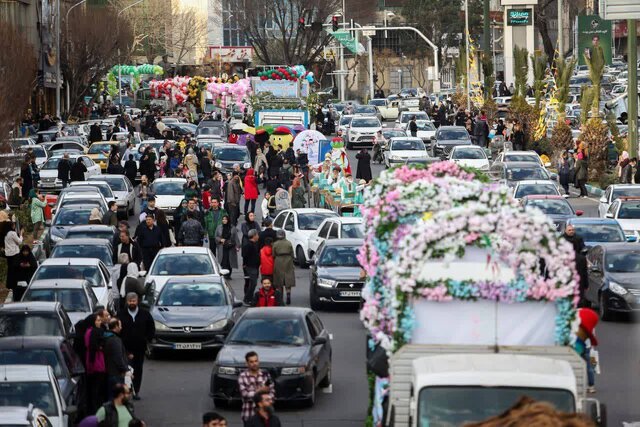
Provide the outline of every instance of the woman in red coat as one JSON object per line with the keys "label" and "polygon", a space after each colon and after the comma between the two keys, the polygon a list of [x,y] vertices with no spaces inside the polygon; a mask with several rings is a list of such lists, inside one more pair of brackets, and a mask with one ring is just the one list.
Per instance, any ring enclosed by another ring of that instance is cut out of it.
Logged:
{"label": "woman in red coat", "polygon": [[274,259],[272,249],[272,239],[268,237],[265,240],[265,245],[261,248],[260,253],[260,272],[263,280],[266,278],[273,280],[274,264]]}
{"label": "woman in red coat", "polygon": [[[246,216],[250,212],[255,212],[256,202],[259,195],[258,185],[253,168],[249,168],[244,179],[244,196],[245,200],[244,209],[244,215]],[[250,203],[252,208],[248,211]]]}

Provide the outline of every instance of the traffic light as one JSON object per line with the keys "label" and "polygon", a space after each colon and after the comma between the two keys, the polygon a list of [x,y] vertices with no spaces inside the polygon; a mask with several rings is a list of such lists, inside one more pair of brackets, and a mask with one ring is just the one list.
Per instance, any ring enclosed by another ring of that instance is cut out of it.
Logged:
{"label": "traffic light", "polygon": [[304,31],[305,29],[305,21],[304,17],[300,17],[298,20],[298,31]]}
{"label": "traffic light", "polygon": [[338,31],[339,27],[339,20],[338,22],[339,17],[337,16],[333,16],[332,19],[332,31],[334,32]]}

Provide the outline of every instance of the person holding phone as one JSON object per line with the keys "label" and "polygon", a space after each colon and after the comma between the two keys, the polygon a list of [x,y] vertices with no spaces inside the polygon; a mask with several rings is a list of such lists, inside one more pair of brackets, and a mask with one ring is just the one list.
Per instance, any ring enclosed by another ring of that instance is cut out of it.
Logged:
{"label": "person holding phone", "polygon": [[268,372],[260,371],[258,354],[253,351],[249,351],[245,356],[246,365],[248,369],[240,374],[238,378],[238,383],[242,401],[241,417],[245,427],[248,422],[256,413],[256,406],[254,400],[254,395],[259,392],[269,393],[273,400],[275,397],[275,386]]}

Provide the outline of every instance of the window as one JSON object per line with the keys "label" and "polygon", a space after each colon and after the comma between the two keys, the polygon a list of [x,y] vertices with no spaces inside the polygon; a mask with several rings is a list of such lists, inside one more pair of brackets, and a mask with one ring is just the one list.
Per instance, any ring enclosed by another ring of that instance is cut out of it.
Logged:
{"label": "window", "polygon": [[332,224],[332,222],[326,222],[323,226],[319,233],[319,236],[323,238],[326,238],[330,228]]}
{"label": "window", "polygon": [[334,223],[329,233],[328,239],[335,239],[339,238],[338,228],[339,228],[338,224],[336,224]]}
{"label": "window", "polygon": [[93,162],[87,157],[82,157],[82,161],[87,168],[89,168],[93,166]]}
{"label": "window", "polygon": [[321,334],[324,329],[324,327],[320,319],[317,315],[316,313],[310,313],[309,316],[313,324],[318,332],[318,334]]}
{"label": "window", "polygon": [[283,228],[284,223],[286,218],[288,214],[289,213],[285,212],[280,214],[276,217],[276,218],[273,225],[274,225],[275,228]]}
{"label": "window", "polygon": [[312,340],[315,339],[318,334],[318,331],[317,331],[315,326],[311,320],[309,315],[307,315],[305,319],[306,321],[307,327]]}
{"label": "window", "polygon": [[290,214],[287,219],[284,229],[287,231],[295,231],[294,224],[294,214]]}

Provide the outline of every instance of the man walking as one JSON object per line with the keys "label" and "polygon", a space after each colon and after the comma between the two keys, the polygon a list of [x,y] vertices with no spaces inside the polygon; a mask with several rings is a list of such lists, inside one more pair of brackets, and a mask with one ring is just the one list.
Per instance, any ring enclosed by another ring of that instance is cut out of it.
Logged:
{"label": "man walking", "polygon": [[251,304],[259,276],[260,256],[258,245],[259,235],[257,230],[252,229],[248,231],[248,239],[242,246],[242,250],[243,268],[245,280],[244,293],[244,301],[247,305]]}
{"label": "man walking", "polygon": [[72,165],[69,159],[69,154],[65,153],[62,158],[59,162],[57,168],[57,178],[62,181],[62,187],[65,188],[67,187],[70,181],[70,174]]}
{"label": "man walking", "polygon": [[221,415],[215,412],[208,412],[203,415],[202,427],[227,427],[227,423],[225,418]]}
{"label": "man walking", "polygon": [[486,147],[489,133],[489,127],[487,122],[487,118],[484,110],[480,110],[480,115],[477,119],[474,126],[473,132],[475,140],[477,145],[481,147]]}
{"label": "man walking", "polygon": [[127,427],[130,421],[134,420],[134,413],[130,401],[131,392],[128,386],[121,383],[115,385],[111,391],[114,396],[113,400],[106,403],[97,411],[96,416],[98,422],[100,426],[109,427]]}
{"label": "man walking", "polygon": [[162,247],[162,234],[158,226],[154,225],[155,217],[149,213],[145,218],[145,222],[140,224],[136,230],[134,238],[137,242],[141,250],[144,268],[149,270],[157,254]]}
{"label": "man walking", "polygon": [[108,211],[104,215],[102,219],[103,224],[112,226],[116,227],[118,224],[118,214],[117,216],[118,207],[115,201],[108,201]]}
{"label": "man walking", "polygon": [[121,336],[131,365],[133,369],[133,386],[135,393],[134,400],[140,400],[139,394],[142,380],[144,359],[148,341],[149,341],[155,336],[155,326],[153,318],[148,311],[143,308],[139,307],[138,294],[129,292],[126,296],[126,308],[121,311],[118,316],[122,323],[122,329]]}
{"label": "man walking", "polygon": [[259,291],[255,293],[251,306],[254,307],[274,307],[283,305],[282,294],[279,290],[274,288],[270,278],[262,278],[262,286]]}
{"label": "man walking", "polygon": [[416,120],[416,116],[412,116],[412,117],[409,124],[409,130],[411,134],[412,137],[417,137],[417,132],[418,130]]}
{"label": "man walking", "polygon": [[187,211],[186,216],[186,220],[180,227],[177,239],[180,246],[203,246],[204,230],[200,222],[194,218],[194,212],[190,211]]}
{"label": "man walking", "polygon": [[215,256],[216,254],[216,247],[215,236],[218,226],[222,224],[222,217],[228,215],[226,211],[220,207],[220,203],[218,199],[212,197],[210,203],[210,207],[209,211],[205,214],[205,224],[209,238],[209,243],[210,249]]}
{"label": "man walking", "polygon": [[256,414],[245,423],[245,427],[281,427],[281,423],[278,417],[274,413],[273,398],[268,391],[258,391],[254,396],[254,402],[256,406]]}
{"label": "man walking", "polygon": [[104,350],[107,373],[107,382],[108,390],[110,394],[109,398],[115,398],[112,394],[113,389],[116,385],[125,383],[125,376],[128,371],[128,356],[120,335],[122,331],[122,325],[119,319],[114,317],[110,319],[108,325],[109,331],[104,334],[105,339]]}
{"label": "man walking", "polygon": [[238,378],[238,383],[242,401],[242,406],[241,417],[245,426],[249,426],[248,422],[256,413],[256,406],[253,399],[256,393],[260,391],[264,392],[270,395],[272,399],[275,397],[275,387],[273,381],[268,373],[260,370],[258,356],[256,352],[250,350],[245,356],[246,365],[248,369],[240,374]]}

